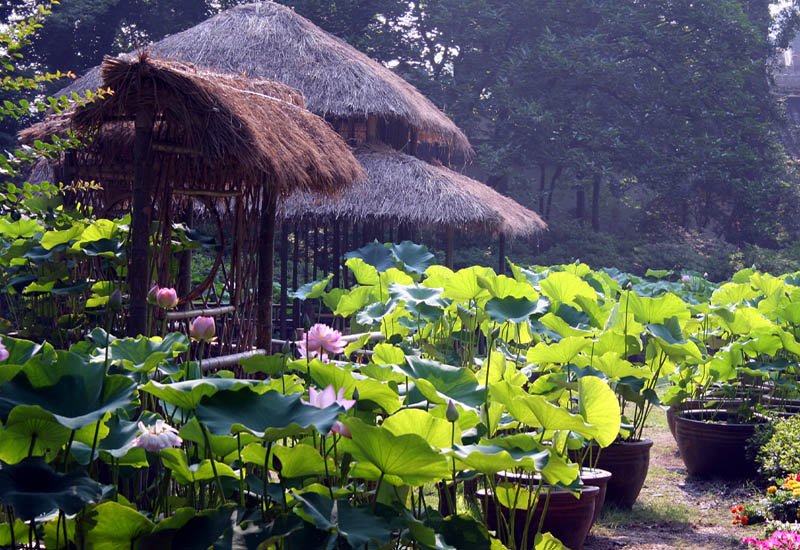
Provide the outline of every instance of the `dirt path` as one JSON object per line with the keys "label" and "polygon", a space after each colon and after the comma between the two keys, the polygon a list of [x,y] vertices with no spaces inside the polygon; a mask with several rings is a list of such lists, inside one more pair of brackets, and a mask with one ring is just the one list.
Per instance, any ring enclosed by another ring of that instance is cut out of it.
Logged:
{"label": "dirt path", "polygon": [[762,530],[758,527],[743,528],[731,524],[730,507],[756,495],[759,491],[751,482],[721,479],[705,480],[688,476],[674,440],[668,429],[662,413],[654,413],[645,435],[654,440],[648,477],[637,502],[631,510],[605,508],[586,541],[583,550],[665,550],[674,548],[712,550],[742,549],[741,538],[747,536],[760,536]]}

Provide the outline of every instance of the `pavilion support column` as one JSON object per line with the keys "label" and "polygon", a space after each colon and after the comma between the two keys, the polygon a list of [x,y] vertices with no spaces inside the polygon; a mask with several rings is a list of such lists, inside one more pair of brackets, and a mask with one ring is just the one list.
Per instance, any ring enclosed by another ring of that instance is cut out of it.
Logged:
{"label": "pavilion support column", "polygon": [[499,265],[498,274],[505,274],[505,270],[506,264],[505,260],[506,254],[506,238],[505,233],[501,232],[499,236]]}
{"label": "pavilion support column", "polygon": [[287,340],[289,332],[288,319],[288,234],[287,227],[288,223],[284,220],[281,229],[280,260],[280,331],[281,339]]}
{"label": "pavilion support column", "polygon": [[446,256],[445,263],[447,268],[453,269],[454,257],[454,228],[451,226],[447,228],[447,233],[446,237],[447,241],[446,246]]}
{"label": "pavilion support column", "polygon": [[150,152],[155,116],[155,109],[143,101],[135,117],[134,170],[132,197],[131,228],[131,252],[128,264],[128,283],[130,296],[127,332],[129,336],[136,336],[140,334],[147,334],[147,306],[146,298],[150,283],[148,274],[149,268],[148,255],[152,202],[153,175],[151,169],[152,164]]}
{"label": "pavilion support column", "polygon": [[262,189],[262,200],[260,216],[260,236],[261,248],[258,261],[259,267],[257,294],[258,298],[257,311],[257,347],[271,353],[272,337],[272,313],[274,269],[274,251],[276,208],[276,194],[268,187],[265,180]]}
{"label": "pavilion support column", "polygon": [[332,251],[333,261],[330,263],[334,273],[333,284],[334,288],[341,288],[341,264],[340,257],[341,259],[340,236],[340,224],[339,220],[334,220],[333,225],[333,242]]}

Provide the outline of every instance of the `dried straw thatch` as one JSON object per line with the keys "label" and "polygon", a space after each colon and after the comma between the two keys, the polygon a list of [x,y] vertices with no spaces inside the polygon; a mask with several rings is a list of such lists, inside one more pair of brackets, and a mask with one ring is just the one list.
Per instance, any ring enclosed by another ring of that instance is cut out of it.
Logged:
{"label": "dried straw thatch", "polygon": [[[373,114],[390,121],[396,119],[405,121],[420,132],[418,139],[447,144],[462,154],[469,154],[472,148],[462,131],[414,87],[379,63],[316,26],[287,7],[271,2],[261,2],[232,8],[187,30],[168,37],[152,45],[151,52],[166,58],[173,58],[216,70],[282,82],[304,93],[309,110],[322,116],[341,119],[364,118]],[[96,88],[100,85],[100,71],[95,67],[60,93],[68,94]]]}
{"label": "dried straw thatch", "polygon": [[114,92],[102,99],[74,109],[67,116],[55,115],[19,133],[23,142],[46,139],[53,134],[63,134],[68,128],[90,136],[100,133],[79,157],[79,168],[106,170],[116,179],[133,178],[133,120],[142,105],[155,109],[154,163],[161,168],[169,166],[175,180],[211,189],[236,189],[243,185],[258,185],[266,174],[270,185],[284,193],[297,189],[332,194],[342,187],[362,178],[362,172],[348,147],[325,121],[304,108],[302,95],[283,84],[209,72],[187,64],[160,60],[145,53],[135,58],[106,58],[102,66],[102,86]]}
{"label": "dried straw thatch", "polygon": [[365,171],[367,180],[349,188],[334,202],[306,192],[295,192],[279,204],[279,214],[286,219],[338,219],[358,222],[380,220],[406,223],[410,225],[457,229],[467,231],[481,230],[519,237],[531,235],[546,229],[546,224],[537,214],[480,182],[440,166],[436,166],[386,147],[374,147],[357,150],[355,155]]}

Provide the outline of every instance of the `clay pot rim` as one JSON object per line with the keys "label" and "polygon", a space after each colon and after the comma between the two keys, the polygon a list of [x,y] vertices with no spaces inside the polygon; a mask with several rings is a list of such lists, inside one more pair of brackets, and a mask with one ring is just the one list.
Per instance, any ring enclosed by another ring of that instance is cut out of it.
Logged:
{"label": "clay pot rim", "polygon": [[[600,489],[599,487],[590,485],[584,485],[579,495],[576,499],[577,501],[585,493],[599,493]],[[560,494],[569,494],[574,496],[571,491],[546,484],[542,488],[551,487],[551,495]],[[491,494],[491,488],[485,489],[481,488],[476,491],[476,494],[479,498]],[[543,491],[541,498],[544,498],[545,494]]]}
{"label": "clay pot rim", "polygon": [[650,447],[654,444],[653,440],[645,438],[643,439],[635,440],[631,441],[625,440],[615,441],[610,445],[606,447],[601,449],[601,451],[608,448],[612,446],[646,446]]}
{"label": "clay pot rim", "polygon": [[[723,417],[727,417],[727,411],[722,410],[716,411],[712,411],[708,409],[694,409],[690,410],[677,411],[675,415],[676,421],[688,422],[697,424],[736,427],[745,427],[765,424],[768,422],[765,418],[761,422],[741,423],[733,423],[725,422]],[[685,415],[696,413],[707,413],[709,412],[713,412],[722,416],[723,420],[699,420],[692,418],[687,418]]]}

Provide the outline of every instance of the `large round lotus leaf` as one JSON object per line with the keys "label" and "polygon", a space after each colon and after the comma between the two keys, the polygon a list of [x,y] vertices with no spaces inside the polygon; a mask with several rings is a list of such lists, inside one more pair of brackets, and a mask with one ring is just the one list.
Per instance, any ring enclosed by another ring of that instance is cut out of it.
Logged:
{"label": "large round lotus leaf", "polygon": [[526,298],[517,298],[513,297],[499,298],[494,297],[485,304],[485,309],[495,323],[502,323],[509,321],[516,323],[521,323],[525,321],[533,314],[538,312],[543,313],[543,309],[539,309],[539,301],[532,301]]}
{"label": "large round lotus leaf", "polygon": [[619,402],[615,394],[606,382],[599,378],[592,376],[584,376],[578,380],[579,396],[578,404],[580,413],[588,424],[592,425],[596,430],[594,438],[600,447],[606,447],[614,442],[619,432],[621,417]]}
{"label": "large round lotus leaf", "polygon": [[323,279],[307,283],[298,288],[296,291],[290,291],[287,293],[289,298],[302,300],[311,299],[316,299],[321,297],[325,291],[329,282],[332,278],[334,274],[330,274]]}
{"label": "large round lotus leaf", "polygon": [[181,449],[169,448],[160,451],[160,457],[165,467],[170,469],[178,482],[184,484],[194,483],[200,481],[208,481],[215,478],[214,468],[219,477],[225,477],[238,478],[239,474],[226,464],[215,460],[212,467],[211,459],[206,459],[194,464],[190,464],[185,452]]}
{"label": "large round lotus leaf", "polygon": [[388,248],[374,240],[363,247],[345,254],[346,259],[356,258],[360,259],[365,263],[373,267],[379,272],[383,272],[390,268],[395,267],[395,262]]}
{"label": "large round lotus leaf", "polygon": [[426,246],[414,243],[410,241],[404,241],[399,244],[392,244],[389,249],[396,260],[402,264],[405,270],[421,274],[430,266],[435,262],[435,256],[430,252]]}
{"label": "large round lotus leaf", "polygon": [[136,547],[136,542],[152,532],[154,525],[148,518],[134,509],[110,500],[97,506],[80,522],[79,531],[84,543],[85,550],[129,550]]}
{"label": "large round lotus leaf", "polygon": [[[448,448],[452,446],[453,431],[451,423],[444,419],[434,417],[430,412],[417,409],[403,409],[390,416],[381,425],[396,435],[415,434],[420,436],[431,445],[438,448]],[[461,429],[457,426],[455,432],[455,443],[461,443]]]}
{"label": "large round lotus leaf", "polygon": [[177,510],[173,516],[158,523],[152,533],[139,540],[136,546],[137,550],[170,550],[179,548],[183,550],[207,550],[222,534],[225,530],[231,528],[235,505],[226,505],[220,508],[207,510],[198,513],[193,508],[184,508]]}
{"label": "large round lotus leaf", "polygon": [[350,453],[358,462],[354,474],[368,479],[377,479],[383,475],[385,481],[396,486],[406,484],[415,486],[445,478],[451,475],[446,458],[435,450],[421,437],[415,434],[396,436],[386,428],[370,426],[355,418],[351,417],[343,420],[352,434],[352,439],[343,438],[340,443],[342,449]]}
{"label": "large round lotus leaf", "polygon": [[39,457],[30,457],[15,465],[7,466],[0,470],[0,503],[13,507],[18,517],[26,521],[57,509],[62,510],[67,514],[75,514],[87,504],[101,499],[102,490],[101,485],[82,473],[61,474],[54,471]]}
{"label": "large round lotus leaf", "polygon": [[407,375],[416,382],[416,389],[428,400],[433,403],[446,403],[449,398],[465,406],[472,408],[480,406],[484,402],[485,394],[474,373],[466,368],[447,365],[434,360],[408,355],[406,359],[406,363],[398,365],[395,369]]}
{"label": "large round lotus leaf", "polygon": [[437,307],[446,307],[446,303],[442,298],[443,288],[431,288],[419,285],[420,284],[404,285],[396,283],[389,284],[389,293],[392,298],[396,300],[401,300],[408,305],[415,304],[424,304]]}
{"label": "large round lotus leaf", "polygon": [[[163,338],[158,337],[148,338],[144,337],[117,339],[112,342],[109,347],[109,361],[122,363],[125,369],[137,372],[149,372],[165,361],[171,359],[184,352],[188,349],[188,339],[182,333],[171,333]],[[105,362],[105,350],[101,349],[96,352],[93,360]]]}
{"label": "large round lotus leaf", "polygon": [[259,437],[278,438],[288,435],[283,430],[294,427],[304,429],[314,426],[321,434],[328,434],[340,413],[345,412],[345,408],[337,404],[321,409],[301,402],[302,394],[283,395],[276,391],[269,391],[263,394],[259,394],[247,388],[238,388],[220,392],[202,399],[196,410],[196,416],[213,434],[222,435],[247,431]]}
{"label": "large round lotus leaf", "polygon": [[[55,352],[53,348],[49,343],[37,344],[31,341],[13,338],[8,336],[2,336],[2,342],[10,356],[4,361],[0,363],[3,367],[2,371],[9,365],[22,365],[37,354],[44,356],[50,360],[55,360]],[[0,378],[0,380],[11,379],[10,378]]]}
{"label": "large round lotus leaf", "polygon": [[200,378],[202,379],[187,380],[175,383],[167,384],[150,381],[140,389],[147,392],[164,401],[173,405],[189,410],[195,409],[203,397],[212,395],[222,390],[237,389],[257,384],[256,381],[241,380],[229,378]]}
{"label": "large round lotus leaf", "polygon": [[0,460],[9,464],[16,464],[31,453],[31,442],[33,445],[32,456],[41,456],[48,450],[55,451],[68,441],[71,430],[58,423],[52,414],[36,406],[21,405],[12,410],[0,435]]}
{"label": "large round lotus leaf", "polygon": [[103,365],[90,364],[77,353],[58,351],[55,363],[51,364],[39,360],[40,356],[32,358],[15,377],[0,386],[0,418],[5,422],[13,409],[20,405],[38,406],[51,413],[61,425],[73,430],[77,430],[89,424],[100,421],[107,412],[112,412],[132,402],[136,388],[135,382],[122,375],[106,375]]}

